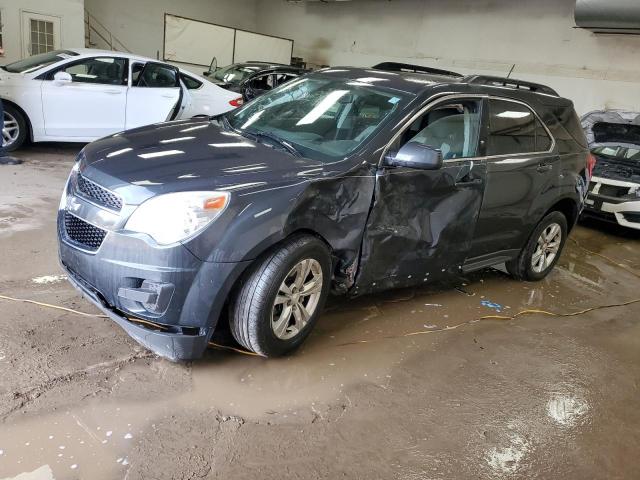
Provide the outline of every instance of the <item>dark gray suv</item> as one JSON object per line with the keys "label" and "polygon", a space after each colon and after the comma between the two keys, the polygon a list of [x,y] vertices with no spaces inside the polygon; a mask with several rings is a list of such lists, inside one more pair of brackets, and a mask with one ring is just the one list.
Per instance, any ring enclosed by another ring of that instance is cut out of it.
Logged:
{"label": "dark gray suv", "polygon": [[385,289],[437,282],[447,277],[504,263],[515,278],[539,281],[555,266],[569,232],[582,209],[593,165],[572,103],[545,86],[509,79],[461,75],[419,67],[387,63],[370,69],[344,67],[327,69],[296,79],[222,117],[164,123],[120,133],[87,145],[79,156],[63,193],[58,218],[60,260],[74,285],[141,344],[173,361],[201,357],[215,329],[227,321],[237,342],[264,357],[284,354],[302,343],[317,320],[329,292],[357,295]]}

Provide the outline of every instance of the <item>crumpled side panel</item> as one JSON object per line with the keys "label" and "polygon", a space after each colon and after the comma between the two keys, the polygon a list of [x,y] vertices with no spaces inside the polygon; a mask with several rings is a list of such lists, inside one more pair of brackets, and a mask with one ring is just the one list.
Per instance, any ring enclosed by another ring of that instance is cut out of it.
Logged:
{"label": "crumpled side panel", "polygon": [[[461,165],[448,165],[436,171],[389,171],[378,176],[374,201],[363,240],[359,269],[354,294],[425,283],[458,272],[468,253],[482,200],[483,182],[462,187],[456,186],[456,181],[461,169]],[[485,165],[477,164],[473,171],[476,178],[482,180],[485,174]]]}
{"label": "crumpled side panel", "polygon": [[330,244],[334,258],[334,290],[338,293],[343,293],[353,285],[356,271],[362,237],[372,201],[375,179],[372,168],[364,167],[344,177],[326,179],[314,182],[305,189],[292,212],[286,225],[287,234],[299,230],[311,230],[318,233]]}

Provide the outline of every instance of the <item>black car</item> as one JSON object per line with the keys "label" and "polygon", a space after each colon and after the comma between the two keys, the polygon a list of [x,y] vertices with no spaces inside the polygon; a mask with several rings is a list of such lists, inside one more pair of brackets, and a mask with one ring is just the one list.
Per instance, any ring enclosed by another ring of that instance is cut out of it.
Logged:
{"label": "black car", "polygon": [[306,73],[304,69],[297,67],[286,65],[262,62],[247,62],[243,63],[236,63],[213,71],[205,72],[205,75],[213,82],[228,90],[241,93],[244,101],[249,101],[277,87]]}
{"label": "black car", "polygon": [[58,216],[60,260],[72,283],[139,342],[170,360],[199,358],[222,318],[228,323],[237,342],[263,356],[283,355],[302,343],[317,320],[329,292],[358,295],[391,288],[428,284],[453,276],[506,262],[507,270],[519,280],[540,280],[551,271],[583,206],[592,167],[584,134],[571,102],[545,86],[515,80],[437,72],[406,73],[387,63],[385,69],[340,67],[322,70],[283,86],[222,117],[205,120],[177,121],[132,130],[91,143],[81,152],[64,191]]}
{"label": "black car", "polygon": [[614,110],[590,112],[581,119],[592,153],[595,157],[596,164],[585,205],[584,216],[595,217],[629,228],[640,230],[640,113]]}

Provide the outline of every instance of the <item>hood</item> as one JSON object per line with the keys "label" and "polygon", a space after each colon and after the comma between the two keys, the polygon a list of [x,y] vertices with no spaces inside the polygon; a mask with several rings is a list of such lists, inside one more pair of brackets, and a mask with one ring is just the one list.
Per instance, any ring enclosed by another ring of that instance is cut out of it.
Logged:
{"label": "hood", "polygon": [[296,183],[323,175],[324,169],[321,162],[295,156],[221,129],[216,122],[205,120],[187,120],[152,125],[109,136],[87,145],[81,154],[79,167],[82,174],[103,186],[120,194],[129,204],[137,204],[154,195],[178,191],[221,190],[246,193],[250,191],[290,183]]}
{"label": "hood", "polygon": [[624,154],[620,156],[604,155],[599,147],[617,147],[630,148],[636,150],[640,148],[640,113],[620,110],[593,111],[582,117],[581,122],[591,150],[596,155],[597,161],[593,172],[593,176],[628,182],[640,183],[640,161],[634,158],[625,158]]}
{"label": "hood", "polygon": [[623,146],[640,146],[640,113],[620,110],[607,110],[605,111],[594,111],[587,114],[582,117],[581,122],[591,149],[600,146],[608,146],[616,144]]}

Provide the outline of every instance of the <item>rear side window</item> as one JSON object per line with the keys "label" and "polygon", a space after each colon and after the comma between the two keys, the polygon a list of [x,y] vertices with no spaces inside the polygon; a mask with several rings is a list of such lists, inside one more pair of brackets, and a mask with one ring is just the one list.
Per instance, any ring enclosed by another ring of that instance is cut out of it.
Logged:
{"label": "rear side window", "polygon": [[189,76],[185,74],[181,74],[181,79],[187,89],[192,90],[198,89],[202,86],[202,82],[199,81],[194,78]]}
{"label": "rear side window", "polygon": [[503,100],[491,99],[489,111],[489,134],[487,148],[487,155],[509,155],[549,151],[552,141],[543,125],[530,108],[522,104]]}

